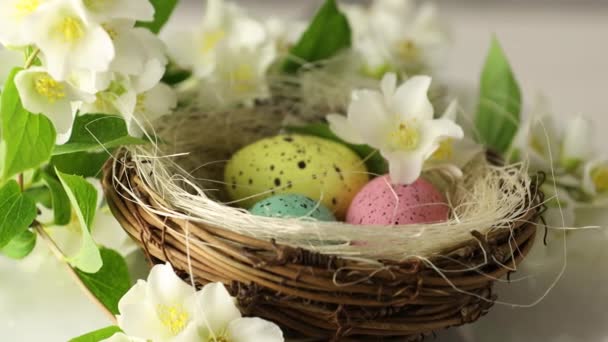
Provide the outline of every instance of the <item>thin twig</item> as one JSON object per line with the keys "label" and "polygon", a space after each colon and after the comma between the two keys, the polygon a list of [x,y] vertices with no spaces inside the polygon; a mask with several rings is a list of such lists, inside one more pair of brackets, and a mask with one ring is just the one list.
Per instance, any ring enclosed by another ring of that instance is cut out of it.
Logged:
{"label": "thin twig", "polygon": [[40,49],[37,48],[28,58],[25,63],[24,68],[25,69],[27,69],[31,67],[34,63],[37,57],[40,52]]}
{"label": "thin twig", "polygon": [[34,222],[34,227],[40,237],[44,240],[51,251],[57,258],[66,268],[68,272],[73,279],[87,296],[92,301],[100,307],[113,324],[118,324],[115,315],[98,300],[90,291],[82,281],[78,275],[75,271],[66,261],[65,256],[59,247],[55,242],[48,234],[40,223]]}

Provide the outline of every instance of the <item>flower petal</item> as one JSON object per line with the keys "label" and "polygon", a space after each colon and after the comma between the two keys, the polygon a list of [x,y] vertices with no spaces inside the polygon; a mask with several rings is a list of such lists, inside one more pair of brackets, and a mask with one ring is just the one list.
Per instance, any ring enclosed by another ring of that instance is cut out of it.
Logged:
{"label": "flower petal", "polygon": [[561,159],[562,165],[568,169],[572,169],[579,165],[581,161],[587,159],[592,153],[590,141],[591,127],[590,122],[582,117],[580,116],[570,119],[566,126],[567,127],[563,141],[563,145]]}
{"label": "flower petal", "polygon": [[148,277],[149,295],[156,303],[154,304],[174,305],[184,303],[186,298],[190,297],[195,290],[176,275],[171,265],[168,263],[163,265],[161,264],[153,267]]}
{"label": "flower petal", "polygon": [[347,142],[354,144],[364,144],[365,142],[359,133],[350,123],[345,116],[338,114],[329,114],[326,118],[329,123],[331,131],[335,134],[340,138]]}
{"label": "flower petal", "polygon": [[131,118],[125,117],[127,121],[127,127],[130,135],[135,136],[142,136],[145,131],[152,126],[152,122],[162,116],[171,113],[171,110],[177,106],[177,96],[174,90],[165,84],[160,83],[143,95],[143,103],[141,103],[141,111],[137,110]]}
{"label": "flower petal", "polygon": [[392,73],[389,73],[385,74],[381,82],[381,87],[383,95],[384,93],[385,98],[389,99],[393,97],[395,93],[397,86],[397,78],[396,74],[391,72]]}
{"label": "flower petal", "polygon": [[354,128],[368,145],[378,148],[383,148],[390,125],[389,121],[390,117],[388,111],[385,105],[384,98],[380,92],[368,90],[359,90],[353,92],[352,98],[348,110],[348,120],[353,128]]}
{"label": "flower petal", "polygon": [[464,133],[461,127],[452,121],[445,119],[439,119],[435,120],[422,121],[421,125],[421,141],[418,149],[427,160],[435,151],[438,148],[440,141],[446,138],[462,139],[464,137]]}
{"label": "flower petal", "polygon": [[101,26],[89,29],[89,31],[79,44],[76,45],[70,55],[70,61],[73,66],[80,69],[85,69],[100,72],[108,71],[111,63],[115,56],[115,51],[113,43],[109,35]]}
{"label": "flower petal", "polygon": [[258,318],[239,318],[229,323],[228,330],[228,337],[231,342],[280,342],[284,341],[283,333],[277,325],[271,322]]}
{"label": "flower petal", "polygon": [[110,337],[110,338],[103,340],[103,342],[147,342],[143,339],[142,339],[135,337],[130,337],[121,332],[119,332]]}
{"label": "flower petal", "polygon": [[431,77],[427,76],[415,76],[406,81],[405,83],[398,87],[391,102],[392,107],[391,109],[401,116],[403,120],[413,119],[413,118],[421,120],[432,120],[434,112],[433,107],[429,100],[427,95],[431,82]]}
{"label": "flower petal", "polygon": [[458,105],[458,101],[459,100],[455,99],[450,102],[450,103],[441,117],[443,119],[445,119],[450,120],[455,122],[457,118]]}
{"label": "flower petal", "polygon": [[155,304],[148,297],[148,287],[145,281],[139,280],[121,299],[118,304],[120,315],[117,315],[118,324],[124,332],[131,336],[136,336],[148,339],[155,339],[167,334],[156,314]]}
{"label": "flower petal", "polygon": [[419,178],[423,168],[423,164],[425,159],[424,156],[419,153],[405,152],[399,152],[381,151],[383,156],[386,158],[389,163],[389,171],[391,182],[394,184],[412,184]]}
{"label": "flower petal", "polygon": [[172,339],[171,338],[171,342],[196,342],[201,341],[201,337],[199,334],[198,327],[193,323],[195,322],[191,322],[180,333]]}
{"label": "flower petal", "polygon": [[196,298],[197,305],[196,310],[196,316],[200,326],[216,334],[222,333],[227,327],[230,322],[241,317],[241,313],[236,306],[234,298],[232,298],[222,283],[210,283],[205,286],[197,293]]}

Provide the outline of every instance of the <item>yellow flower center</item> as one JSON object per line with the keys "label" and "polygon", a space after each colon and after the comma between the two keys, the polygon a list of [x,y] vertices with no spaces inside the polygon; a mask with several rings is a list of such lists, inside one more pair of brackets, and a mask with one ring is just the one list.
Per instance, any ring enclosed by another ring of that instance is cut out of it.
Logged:
{"label": "yellow flower center", "polygon": [[114,29],[110,27],[106,24],[102,24],[102,26],[107,33],[110,37],[112,40],[116,40],[116,39],[118,36],[118,32]]}
{"label": "yellow flower center", "polygon": [[230,342],[230,341],[227,337],[223,336],[209,336],[205,342]]}
{"label": "yellow flower center", "polygon": [[593,182],[598,192],[603,192],[608,191],[608,166],[600,166],[592,171],[591,176]]}
{"label": "yellow flower center", "polygon": [[40,95],[47,98],[50,103],[53,103],[66,97],[65,86],[61,83],[56,81],[46,74],[37,78],[34,85],[36,92]]}
{"label": "yellow flower center", "polygon": [[22,16],[25,16],[30,14],[36,10],[39,6],[41,1],[39,0],[19,0],[15,5],[15,9],[16,9],[18,14]]}
{"label": "yellow flower center", "polygon": [[250,91],[254,88],[253,81],[255,77],[254,70],[250,64],[242,63],[228,73],[227,77],[232,83],[235,90],[242,93]]}
{"label": "yellow flower center", "polygon": [[67,43],[73,43],[81,39],[84,35],[84,25],[82,21],[78,18],[74,17],[67,17],[62,20],[59,24],[56,29],[57,33],[61,40]]}
{"label": "yellow flower center", "polygon": [[188,312],[184,309],[182,305],[174,305],[170,306],[159,304],[157,307],[157,313],[160,320],[163,325],[169,329],[174,336],[178,335],[186,327],[190,320],[190,316]]}
{"label": "yellow flower center", "polygon": [[83,2],[87,8],[94,11],[98,11],[103,10],[103,9],[108,7],[115,0],[84,0]]}
{"label": "yellow flower center", "polygon": [[144,93],[137,95],[135,111],[140,113],[144,113],[146,111],[146,107],[145,103],[146,99],[146,94],[142,94]]}
{"label": "yellow flower center", "polygon": [[413,125],[401,122],[396,129],[389,133],[389,142],[392,149],[397,150],[401,150],[410,151],[415,149],[419,145],[420,139],[420,133]]}
{"label": "yellow flower center", "polygon": [[431,158],[437,160],[447,160],[452,158],[454,153],[453,139],[446,139],[442,141],[441,140],[439,147],[434,153]]}
{"label": "yellow flower center", "polygon": [[414,60],[418,58],[420,52],[415,42],[409,39],[407,39],[397,43],[397,53],[401,59],[409,61]]}
{"label": "yellow flower center", "polygon": [[212,31],[205,34],[202,40],[201,47],[201,51],[204,55],[208,53],[215,48],[220,41],[226,36],[226,33],[222,30],[215,30],[217,31]]}

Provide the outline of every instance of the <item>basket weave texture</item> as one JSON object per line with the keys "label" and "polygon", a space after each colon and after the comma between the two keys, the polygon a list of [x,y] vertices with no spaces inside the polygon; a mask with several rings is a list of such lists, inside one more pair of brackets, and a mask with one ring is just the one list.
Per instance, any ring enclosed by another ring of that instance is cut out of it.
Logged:
{"label": "basket weave texture", "polygon": [[[381,266],[372,266],[368,264],[313,252],[237,234],[224,229],[156,214],[150,208],[160,209],[167,206],[161,195],[153,192],[139,177],[133,168],[128,151],[122,150],[105,165],[103,185],[110,208],[122,226],[142,247],[153,263],[169,262],[186,278],[191,274],[198,285],[214,282],[223,282],[238,300],[239,306],[246,315],[258,316],[276,322],[291,336],[312,338],[322,341],[349,341],[420,340],[438,330],[473,322],[487,313],[497,297],[492,291],[494,280],[510,274],[529,252],[533,245],[541,212],[542,194],[534,181],[529,213],[511,225],[511,229],[494,229],[490,235],[472,231],[470,242],[453,246],[451,250],[426,261],[414,258],[405,261],[377,260]],[[137,204],[117,182],[131,189],[148,208]]]}

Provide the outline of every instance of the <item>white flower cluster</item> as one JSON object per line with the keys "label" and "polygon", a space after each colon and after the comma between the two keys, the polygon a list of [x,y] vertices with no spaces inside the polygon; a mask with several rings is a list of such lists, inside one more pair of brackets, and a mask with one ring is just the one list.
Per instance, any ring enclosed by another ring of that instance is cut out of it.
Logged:
{"label": "white flower cluster", "polygon": [[[250,103],[254,100],[269,97],[268,75],[273,65],[289,55],[289,51],[304,31],[306,25],[302,21],[273,18],[263,21],[259,21],[248,15],[245,10],[235,4],[219,0],[209,0],[201,26],[197,29],[180,31],[168,35],[166,40],[170,55],[179,67],[193,71],[194,75],[203,84],[198,84],[199,89],[204,89],[199,96],[211,105],[221,105],[237,103]],[[348,18],[352,32],[352,50],[344,56],[348,59],[340,64],[348,75],[358,74],[365,77],[380,78],[387,72],[394,72],[400,75],[411,75],[428,72],[438,61],[446,41],[446,35],[439,22],[435,9],[430,3],[417,8],[410,0],[377,0],[369,7],[342,4],[340,8]]]}
{"label": "white flower cluster", "polygon": [[278,41],[285,38],[276,35],[276,25],[267,25],[250,17],[244,9],[232,3],[226,3],[222,0],[209,0],[201,26],[197,29],[173,33],[166,39],[170,55],[178,66],[192,70],[195,77],[203,82],[202,86],[209,101],[220,104],[251,101],[257,98],[264,98],[269,96],[268,84],[266,78],[268,70],[277,57]]}
{"label": "white flower cluster", "polygon": [[164,74],[167,62],[164,44],[147,29],[135,27],[136,21],[152,21],[155,8],[146,0],[0,0],[0,44],[13,50],[31,51],[26,62],[27,69],[20,72],[14,79],[24,107],[30,112],[44,114],[53,122],[58,134],[57,143],[61,144],[69,139],[74,119],[77,114],[95,113],[124,116],[131,135],[140,135],[147,122],[167,113],[176,105],[176,96],[170,88],[159,82]]}
{"label": "white flower cluster", "polygon": [[593,145],[594,133],[590,122],[580,116],[575,116],[565,122],[563,127],[558,127],[557,123],[545,100],[541,98],[537,103],[531,115],[522,125],[513,143],[512,154],[516,159],[524,160],[529,162],[531,171],[544,171],[548,178],[542,189],[547,197],[549,210],[546,216],[549,226],[558,227],[566,226],[570,227],[574,225],[578,209],[586,209],[595,208],[603,211],[608,204],[608,157],[594,150]]}
{"label": "white flower cluster", "polygon": [[197,291],[176,276],[170,264],[153,266],[147,281],[140,280],[119,302],[120,315],[117,317],[119,326],[123,331],[104,341],[113,342],[187,342],[210,341],[235,342],[282,342],[284,338],[280,328],[273,323],[257,318],[243,318],[235,304],[235,300],[221,283],[211,283]]}

